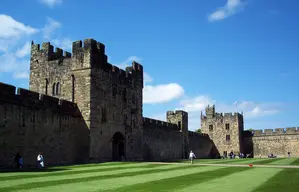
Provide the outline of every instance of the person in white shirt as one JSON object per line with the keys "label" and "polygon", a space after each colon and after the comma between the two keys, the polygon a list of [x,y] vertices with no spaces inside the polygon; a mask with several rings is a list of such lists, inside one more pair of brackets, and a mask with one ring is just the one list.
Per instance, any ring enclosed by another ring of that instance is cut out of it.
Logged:
{"label": "person in white shirt", "polygon": [[43,168],[44,166],[44,159],[42,155],[42,153],[39,153],[37,157],[37,164],[39,168]]}
{"label": "person in white shirt", "polygon": [[192,150],[191,150],[189,154],[189,159],[191,160],[191,164],[193,164],[193,158],[197,158],[196,157]]}

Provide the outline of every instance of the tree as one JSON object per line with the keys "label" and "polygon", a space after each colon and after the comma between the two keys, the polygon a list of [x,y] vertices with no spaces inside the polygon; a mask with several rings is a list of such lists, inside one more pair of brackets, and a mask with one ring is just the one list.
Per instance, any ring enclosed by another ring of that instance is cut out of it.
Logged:
{"label": "tree", "polygon": [[199,129],[195,130],[195,132],[200,133],[202,133],[200,127]]}

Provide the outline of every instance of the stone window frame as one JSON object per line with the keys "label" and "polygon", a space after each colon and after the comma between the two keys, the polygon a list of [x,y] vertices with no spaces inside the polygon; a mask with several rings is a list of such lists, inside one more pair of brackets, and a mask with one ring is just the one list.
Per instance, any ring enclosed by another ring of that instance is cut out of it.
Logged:
{"label": "stone window frame", "polygon": [[230,124],[228,123],[225,124],[225,128],[228,132],[230,129]]}
{"label": "stone window frame", "polygon": [[45,79],[45,95],[48,95],[48,89],[49,81],[46,77]]}
{"label": "stone window frame", "polygon": [[75,103],[75,77],[72,73],[71,77],[72,85],[72,97],[71,95],[72,99],[71,97],[73,103],[74,101]]}
{"label": "stone window frame", "polygon": [[52,95],[55,96],[56,94],[56,83],[53,83],[52,88]]}
{"label": "stone window frame", "polygon": [[55,95],[58,95],[58,97],[61,93],[61,89],[60,82],[57,82],[56,85],[56,90]]}
{"label": "stone window frame", "polygon": [[209,131],[212,132],[213,130],[213,125],[209,125]]}
{"label": "stone window frame", "polygon": [[107,121],[107,113],[106,108],[102,107],[101,112],[102,112],[101,116],[102,115],[101,121],[102,123],[106,123]]}
{"label": "stone window frame", "polygon": [[226,135],[226,141],[231,141],[230,135]]}

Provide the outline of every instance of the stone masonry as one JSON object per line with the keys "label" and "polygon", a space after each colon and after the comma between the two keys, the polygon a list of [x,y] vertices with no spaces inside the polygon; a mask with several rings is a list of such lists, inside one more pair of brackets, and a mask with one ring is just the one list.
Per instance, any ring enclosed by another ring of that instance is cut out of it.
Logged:
{"label": "stone masonry", "polygon": [[92,39],[86,39],[82,41],[73,42],[72,53],[66,52],[59,48],[55,48],[48,42],[41,45],[32,43],[31,49],[29,90],[22,89],[6,84],[0,83],[0,166],[11,166],[13,155],[18,152],[23,156],[25,165],[34,166],[37,153],[42,151],[47,160],[46,164],[68,164],[109,161],[118,161],[124,158],[131,161],[157,161],[187,158],[190,150],[194,151],[197,157],[204,158],[218,157],[232,151],[236,153],[242,152],[265,156],[269,153],[284,155],[288,152],[299,156],[299,129],[277,129],[274,133],[272,130],[256,131],[252,134],[244,131],[243,115],[238,113],[215,113],[215,106],[207,106],[205,115],[201,115],[202,134],[193,132],[188,130],[188,113],[181,110],[166,112],[166,122],[143,117],[143,66],[135,61],[130,66],[123,70],[109,63],[105,51],[105,45]]}
{"label": "stone masonry", "polygon": [[231,114],[233,113],[226,113],[224,114],[215,112],[215,105],[206,107],[206,116],[201,115],[201,125],[202,133],[208,134],[213,141],[218,151],[219,155],[229,154],[232,150],[235,153],[243,152],[242,140],[242,134],[244,130],[243,123],[243,116],[238,113]]}
{"label": "stone masonry", "polygon": [[[160,160],[185,158],[189,148],[189,135],[191,134],[193,140],[192,144],[195,151],[197,147],[201,157],[208,157],[210,149],[205,150],[205,144],[211,146],[212,142],[207,135],[192,132],[188,131],[188,113],[183,111],[167,112],[166,116],[167,122],[144,118],[142,114],[143,110],[142,98],[143,88],[143,66],[136,62],[132,62],[132,65],[123,70],[109,63],[105,51],[105,45],[92,39],[86,39],[82,41],[73,42],[71,54],[59,48],[55,49],[49,42],[38,44],[32,42],[31,49],[29,90],[18,89],[21,93],[15,94],[15,87],[2,83],[0,87],[0,167],[9,165],[14,154],[18,152],[23,155],[25,164],[33,166],[36,154],[41,151],[48,160],[46,164],[65,164],[108,161],[125,159],[129,160]],[[23,128],[19,128],[23,121],[31,121]],[[14,124],[11,120],[16,117],[20,117]],[[65,159],[58,159],[54,156],[65,156]],[[64,108],[66,102],[71,108]],[[42,117],[37,122],[36,117]],[[70,122],[64,120],[70,118]],[[13,103],[10,98],[14,98]]]}
{"label": "stone masonry", "polygon": [[228,153],[232,151],[237,154],[241,152],[246,154],[250,154],[251,157],[266,157],[270,154],[277,155],[281,157],[286,157],[289,151],[293,156],[299,156],[299,129],[295,127],[291,128],[276,128],[275,130],[271,129],[248,131],[244,131],[244,126],[243,115],[239,113],[223,113],[225,114],[215,112],[215,105],[211,106],[207,106],[205,110],[206,115],[201,115],[201,125],[202,133],[208,134],[210,138],[214,143],[217,151],[218,151],[218,155],[222,156],[226,152]]}

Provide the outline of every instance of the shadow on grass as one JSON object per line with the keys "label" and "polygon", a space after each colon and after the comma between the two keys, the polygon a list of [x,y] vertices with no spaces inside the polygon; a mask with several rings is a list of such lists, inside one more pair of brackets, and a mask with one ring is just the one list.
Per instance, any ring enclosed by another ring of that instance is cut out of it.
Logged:
{"label": "shadow on grass", "polygon": [[54,172],[70,170],[71,169],[61,168],[54,168],[48,167],[50,168],[23,168],[19,169],[15,168],[6,168],[0,169],[0,173],[9,173],[26,172]]}
{"label": "shadow on grass", "polygon": [[298,192],[299,190],[298,180],[299,178],[299,174],[298,170],[294,169],[285,169],[283,170],[271,178],[266,182],[261,185],[257,188],[251,191],[256,192],[270,192],[268,191],[275,192],[279,192],[283,191],[292,192]]}

